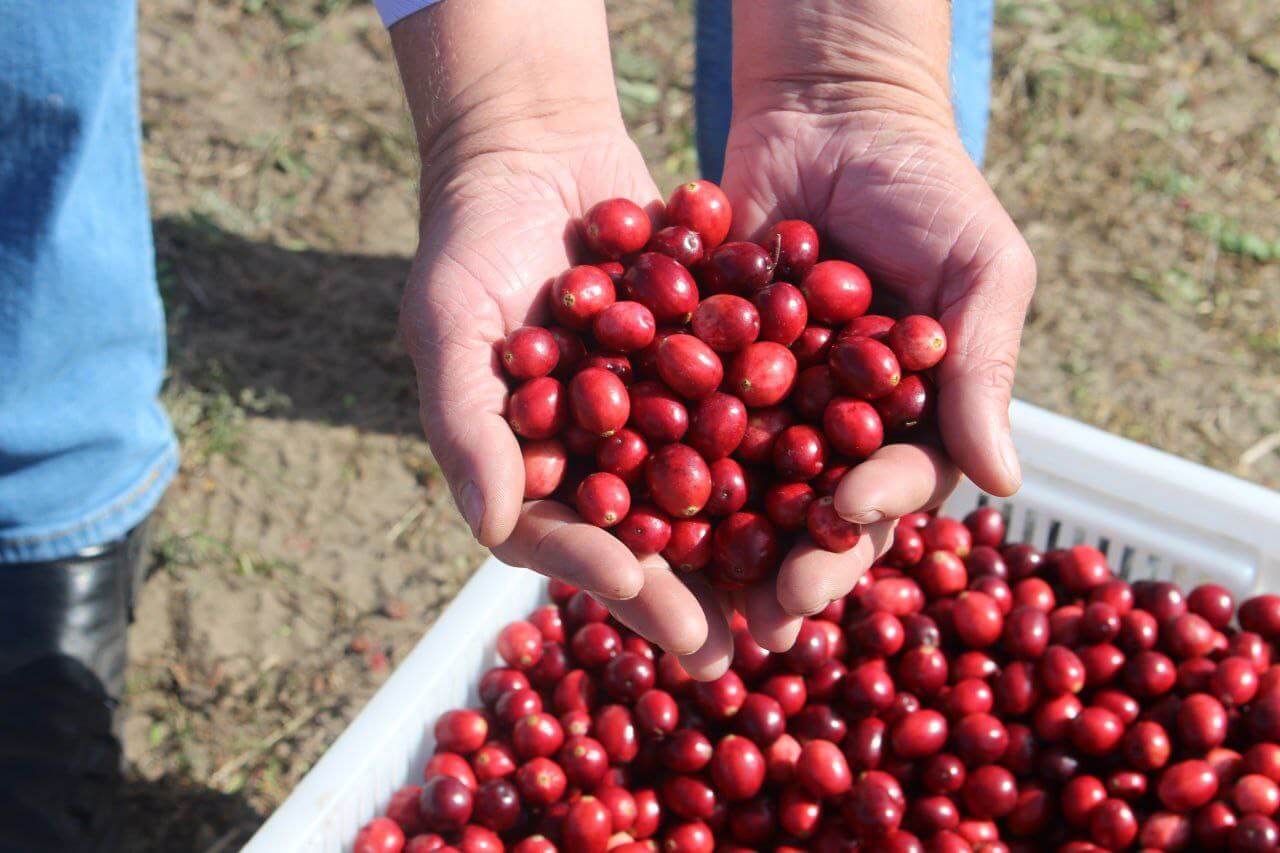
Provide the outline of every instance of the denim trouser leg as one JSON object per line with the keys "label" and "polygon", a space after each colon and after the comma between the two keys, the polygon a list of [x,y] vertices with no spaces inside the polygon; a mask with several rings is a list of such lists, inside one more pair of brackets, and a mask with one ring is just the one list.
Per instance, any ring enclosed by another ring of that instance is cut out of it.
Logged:
{"label": "denim trouser leg", "polygon": [[142,173],[137,85],[135,0],[3,0],[0,9],[0,229],[0,564],[58,558],[121,536],[150,513],[177,468],[176,442],[157,397],[164,370],[164,322],[156,286],[148,207]]}
{"label": "denim trouser leg", "polygon": [[[701,169],[706,178],[717,182],[722,176],[724,153],[731,114],[731,0],[697,0],[695,106],[698,151]],[[994,13],[994,0],[954,0],[952,19],[953,40],[951,62],[953,104],[963,143],[973,160],[980,165],[983,160],[989,111],[991,60],[991,31]]]}

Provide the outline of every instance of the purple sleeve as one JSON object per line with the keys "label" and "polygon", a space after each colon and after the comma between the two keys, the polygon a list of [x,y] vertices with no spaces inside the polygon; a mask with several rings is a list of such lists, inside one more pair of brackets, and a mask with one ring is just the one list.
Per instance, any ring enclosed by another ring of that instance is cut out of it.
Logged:
{"label": "purple sleeve", "polygon": [[415,12],[434,4],[440,0],[373,0],[385,27],[389,27],[404,18]]}

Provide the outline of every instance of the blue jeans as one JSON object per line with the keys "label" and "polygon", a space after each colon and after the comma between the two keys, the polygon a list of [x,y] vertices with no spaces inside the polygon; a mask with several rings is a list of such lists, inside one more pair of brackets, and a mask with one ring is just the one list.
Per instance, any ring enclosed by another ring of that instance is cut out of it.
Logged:
{"label": "blue jeans", "polygon": [[156,286],[149,214],[142,171],[136,66],[136,0],[2,0],[0,8],[0,218],[0,564],[55,559],[120,537],[150,513],[177,469],[177,445],[157,396],[165,363],[163,311]]}
{"label": "blue jeans", "polygon": [[[695,106],[697,125],[697,146],[701,170],[707,179],[718,181],[723,173],[724,154],[731,116],[731,14],[732,0],[697,0]],[[980,166],[983,162],[989,110],[991,59],[991,34],[994,12],[994,0],[953,0],[951,73],[953,106],[963,143],[973,160]]]}

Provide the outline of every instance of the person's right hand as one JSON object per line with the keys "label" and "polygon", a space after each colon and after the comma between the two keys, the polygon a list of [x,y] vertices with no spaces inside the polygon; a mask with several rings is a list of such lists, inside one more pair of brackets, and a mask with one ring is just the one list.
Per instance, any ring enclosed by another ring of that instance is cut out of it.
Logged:
{"label": "person's right hand", "polygon": [[[523,324],[548,325],[547,283],[572,264],[565,234],[594,202],[620,196],[647,203],[659,197],[638,152],[623,132],[542,140],[541,150],[489,151],[460,161],[426,191],[420,244],[402,309],[402,332],[417,369],[424,431],[462,512],[479,541],[503,561],[554,576],[597,595],[620,620],[665,649],[684,656],[699,650],[707,640],[708,620],[696,597],[658,557],[640,562],[613,534],[582,521],[570,507],[551,499],[523,502],[524,469],[519,445],[503,414],[507,393],[494,345]],[[700,595],[710,608],[711,596]]]}

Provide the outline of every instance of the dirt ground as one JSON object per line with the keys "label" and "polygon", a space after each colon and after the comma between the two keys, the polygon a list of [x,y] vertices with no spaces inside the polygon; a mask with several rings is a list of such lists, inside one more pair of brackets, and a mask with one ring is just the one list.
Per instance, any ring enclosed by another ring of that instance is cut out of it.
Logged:
{"label": "dirt ground", "polygon": [[[237,850],[349,721],[480,562],[418,431],[411,371],[394,336],[399,292],[415,242],[415,156],[385,33],[367,4],[345,0],[141,0],[145,141],[161,283],[168,309],[172,366],[165,397],[185,443],[184,470],[161,510],[154,547],[158,569],[141,593],[130,674],[131,850]],[[1280,6],[1260,0],[1219,2],[1002,0],[999,11],[994,116],[987,172],[1037,253],[1041,282],[1026,340],[1017,393],[1023,398],[1273,487],[1280,486],[1280,196]],[[626,116],[664,187],[692,175],[690,1],[610,0],[615,57]]]}

